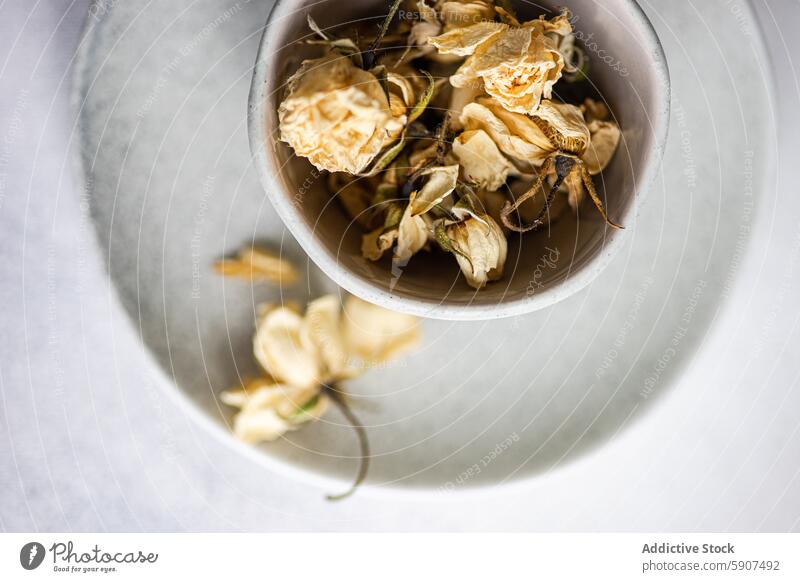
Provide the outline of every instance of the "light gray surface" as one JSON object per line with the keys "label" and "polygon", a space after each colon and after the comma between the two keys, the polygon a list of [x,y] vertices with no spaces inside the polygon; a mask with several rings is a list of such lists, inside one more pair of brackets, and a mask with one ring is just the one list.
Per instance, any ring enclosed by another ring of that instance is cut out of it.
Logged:
{"label": "light gray surface", "polygon": [[[680,374],[721,308],[737,247],[744,204],[764,198],[742,189],[744,150],[753,149],[753,182],[760,191],[772,157],[770,102],[763,83],[741,83],[742,79],[763,79],[750,44],[741,43],[733,19],[710,23],[726,56],[707,55],[705,68],[719,72],[729,60],[737,63],[737,73],[700,89],[685,56],[673,50],[674,129],[665,149],[664,168],[626,223],[620,254],[590,286],[554,306],[524,316],[481,322],[424,321],[422,348],[412,355],[345,384],[360,418],[368,428],[372,455],[370,481],[405,488],[464,488],[526,478],[569,463],[643,417]],[[279,303],[336,287],[302,253],[258,184],[253,164],[267,164],[260,156],[249,157],[242,118],[254,52],[269,4],[205,1],[154,8],[135,3],[117,6],[89,29],[79,52],[75,101],[80,114],[75,140],[86,175],[91,214],[115,289],[159,364],[227,438],[231,410],[218,402],[216,395],[256,369],[250,347],[256,302]],[[334,411],[319,422],[262,447],[257,459],[345,480],[355,472],[353,434]],[[222,279],[210,272],[211,262],[256,238],[301,264],[305,280],[285,289]],[[559,267],[571,270],[576,234],[566,220],[559,236],[531,235],[510,238],[534,266],[542,246],[560,249]],[[675,5],[660,13],[667,25],[682,25],[682,43],[700,44],[708,34],[701,20],[686,20],[687,11]],[[627,78],[595,61],[593,79],[606,73],[605,84],[638,89],[643,79]],[[637,148],[636,123],[621,119],[626,132],[617,167],[628,165],[626,147]],[[653,362],[667,353],[670,365],[657,375],[658,390],[643,398],[643,385],[656,381]],[[527,287],[531,273],[510,257],[507,272]],[[500,444],[501,454],[469,470]],[[577,20],[578,31],[592,29],[588,18]],[[221,22],[211,33],[197,36],[211,22]],[[693,293],[696,300],[677,334]],[[576,17],[586,16],[585,6],[574,5]],[[720,125],[716,117],[742,121]]]}
{"label": "light gray surface", "polygon": [[[781,140],[777,186],[760,194],[753,241],[743,258],[734,248],[729,266],[738,278],[712,332],[676,386],[664,394],[653,411],[609,445],[544,477],[499,492],[407,498],[366,491],[344,504],[331,505],[322,501],[322,490],[268,471],[212,438],[173,404],[138,343],[137,335],[105,279],[101,253],[96,250],[84,194],[78,192],[65,151],[76,135],[69,107],[67,69],[75,49],[84,6],[75,3],[65,12],[21,2],[2,5],[0,54],[11,56],[0,71],[3,93],[0,108],[0,183],[0,295],[3,320],[0,355],[0,527],[9,530],[483,530],[529,530],[798,529],[800,506],[797,365],[800,232],[798,180],[791,175],[797,155],[798,94],[794,72],[774,20],[789,25],[800,17],[794,5],[774,19],[766,3],[758,6],[769,30],[779,83]],[[715,53],[712,38],[694,49],[672,42],[672,50],[688,52],[703,84],[736,78],[735,62],[722,71],[701,66]],[[737,18],[736,3],[719,2],[718,14]],[[720,211],[712,204],[697,220],[715,220]],[[724,207],[729,200],[726,192],[713,192],[714,202]],[[692,4],[685,3],[686,18],[692,17]],[[725,118],[718,125],[742,123]],[[703,98],[702,90],[685,98]]]}

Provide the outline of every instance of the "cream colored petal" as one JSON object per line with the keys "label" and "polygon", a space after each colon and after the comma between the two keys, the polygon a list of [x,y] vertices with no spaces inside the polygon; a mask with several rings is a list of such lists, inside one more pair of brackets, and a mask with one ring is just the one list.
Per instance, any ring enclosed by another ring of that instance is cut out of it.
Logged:
{"label": "cream colored petal", "polygon": [[464,2],[456,1],[441,2],[439,9],[439,16],[444,25],[446,32],[458,28],[462,28],[486,21],[493,21],[495,15],[493,6],[491,2],[477,0]]}
{"label": "cream colored petal", "polygon": [[321,376],[320,363],[317,357],[302,340],[301,333],[304,319],[294,311],[284,307],[277,307],[265,315],[258,325],[254,339],[254,352],[258,361],[267,372],[278,381],[300,388],[306,388],[318,384]]}
{"label": "cream colored petal", "polygon": [[590,134],[580,109],[574,105],[554,102],[549,100],[543,100],[533,116],[545,122],[547,128],[544,134],[563,150],[580,155],[584,152],[590,140]]}
{"label": "cream colored petal", "polygon": [[322,379],[327,382],[334,380],[345,370],[348,359],[341,331],[341,314],[339,298],[335,295],[331,294],[316,299],[308,304],[305,315],[301,332],[301,338],[305,345],[315,351],[322,365]]}
{"label": "cream colored petal", "polygon": [[268,441],[273,441],[279,438],[294,427],[287,420],[279,416],[275,410],[270,408],[252,410],[247,412],[242,411],[235,416],[233,424],[233,430],[235,435],[244,442],[252,444]]}
{"label": "cream colored petal", "polygon": [[415,201],[416,193],[412,193],[408,204],[404,212],[398,227],[397,245],[394,252],[393,261],[394,264],[405,265],[411,257],[422,249],[427,243],[429,236],[429,230],[427,222],[423,216],[415,216],[412,212],[412,207]]}
{"label": "cream colored petal", "polygon": [[442,24],[439,19],[435,9],[424,0],[418,0],[416,4],[420,18],[412,24],[408,39],[409,45],[419,47],[434,49],[428,43],[429,39],[442,33]]}
{"label": "cream colored petal", "polygon": [[430,39],[429,42],[435,46],[440,53],[447,54],[454,54],[460,56],[467,56],[474,53],[477,47],[491,39],[508,28],[508,26],[504,24],[496,22],[482,22],[463,28],[456,28],[446,33]]}
{"label": "cream colored petal", "polygon": [[552,87],[560,78],[564,63],[563,58],[548,39],[532,29],[523,27],[510,29],[478,47],[472,57],[456,72],[454,84],[468,83],[476,75],[482,78],[486,92],[491,95],[508,110],[520,113],[531,114],[536,110],[542,97],[549,98],[552,92]]}
{"label": "cream colored petal", "polygon": [[377,261],[381,259],[385,252],[391,248],[398,237],[398,228],[387,231],[382,226],[362,236],[362,256],[373,261]]}
{"label": "cream colored petal", "polygon": [[501,32],[492,38],[492,42],[484,43],[476,49],[473,61],[476,72],[481,75],[495,71],[499,66],[518,64],[524,61],[533,39],[532,31],[524,28],[512,28],[505,25]]}
{"label": "cream colored petal", "polygon": [[[223,401],[236,401],[241,409],[234,418],[234,432],[241,440],[251,443],[275,440],[289,430],[293,430],[304,423],[319,417],[324,411],[327,404],[327,398],[319,392],[318,387],[304,389],[278,384],[267,384],[265,380],[254,390],[252,382],[248,393],[243,390],[225,392],[221,396]],[[244,400],[240,397],[245,394]]]}
{"label": "cream colored petal", "polygon": [[345,303],[343,318],[344,334],[351,352],[354,356],[373,364],[378,364],[407,352],[417,346],[420,339],[419,322],[416,317],[388,310],[362,300],[354,296],[349,296]]}
{"label": "cream colored petal", "polygon": [[491,137],[484,130],[479,129],[462,132],[454,141],[452,148],[453,153],[460,163],[465,179],[481,188],[496,190],[504,184],[509,176],[520,175],[517,170],[510,161],[504,157]]}
{"label": "cream colored petal", "polygon": [[381,84],[374,75],[355,66],[349,58],[332,53],[322,58],[305,62],[288,83],[288,94],[279,107],[278,114],[282,141],[289,143],[297,155],[308,158],[317,168],[335,172],[359,173],[390,143],[395,140],[403,128],[404,120],[393,116],[387,96]]}
{"label": "cream colored petal", "polygon": [[590,175],[596,175],[603,171],[610,161],[617,149],[621,136],[619,128],[614,122],[594,121],[589,123],[588,128],[591,135],[590,143],[581,157]]}
{"label": "cream colored petal", "polygon": [[298,275],[292,264],[287,260],[266,249],[255,247],[249,247],[240,251],[236,259],[227,259],[214,263],[214,268],[217,273],[224,276],[241,278],[252,281],[266,281],[287,285],[296,282]]}
{"label": "cream colored petal", "polygon": [[504,233],[497,223],[489,215],[484,215],[479,219],[473,218],[448,226],[446,231],[452,245],[457,251],[454,255],[469,285],[476,289],[481,289],[491,280],[498,280],[502,275],[504,266],[507,256],[507,243]]}
{"label": "cream colored petal", "polygon": [[461,118],[464,107],[473,102],[480,96],[484,94],[482,83],[474,83],[464,87],[452,87],[448,106],[448,110],[450,114],[450,126],[453,130],[458,131],[464,129]]}
{"label": "cream colored petal", "polygon": [[[387,73],[387,81],[390,85],[390,92],[394,88],[396,88],[404,106],[409,107],[416,103],[415,92],[411,82],[405,77],[393,72]],[[406,113],[404,111],[400,113]]]}
{"label": "cream colored petal", "polygon": [[485,107],[507,127],[510,132],[531,144],[544,151],[554,152],[556,148],[543,132],[531,118],[530,116],[513,112],[506,109],[498,102],[494,99],[490,97],[477,99],[477,102]]}
{"label": "cream colored petal", "polygon": [[411,201],[409,205],[412,216],[416,216],[427,212],[440,202],[456,188],[459,171],[459,165],[452,165],[448,166],[437,166],[428,168],[420,173],[420,177],[429,177],[424,185]]}
{"label": "cream colored petal", "polygon": [[[553,147],[537,127],[526,116],[510,112],[505,112],[509,115],[523,118],[538,134],[535,139],[538,144],[530,141],[516,134],[498,117],[488,108],[477,101],[465,107],[461,117],[462,124],[466,130],[483,130],[488,134],[503,153],[515,159],[539,166],[553,151]],[[541,143],[545,143],[547,147],[541,147]]]}

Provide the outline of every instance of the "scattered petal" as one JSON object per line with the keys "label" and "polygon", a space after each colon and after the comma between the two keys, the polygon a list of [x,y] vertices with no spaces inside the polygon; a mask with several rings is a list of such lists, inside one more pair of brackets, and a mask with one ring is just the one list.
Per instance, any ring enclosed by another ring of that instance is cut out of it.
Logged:
{"label": "scattered petal", "polygon": [[249,247],[240,251],[235,259],[225,259],[214,263],[214,268],[217,273],[223,276],[243,278],[252,281],[266,281],[274,283],[288,285],[296,282],[298,275],[292,264],[288,261],[265,249],[257,247]]}

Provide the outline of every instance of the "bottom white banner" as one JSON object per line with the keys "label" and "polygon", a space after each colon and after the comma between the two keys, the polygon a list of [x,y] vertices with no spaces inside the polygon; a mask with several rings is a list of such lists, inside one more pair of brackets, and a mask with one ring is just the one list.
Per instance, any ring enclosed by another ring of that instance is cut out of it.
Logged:
{"label": "bottom white banner", "polygon": [[509,578],[552,581],[597,580],[721,580],[752,580],[765,581],[800,580],[800,534],[1,534],[0,539],[0,580],[100,579],[115,580],[237,579],[294,580],[346,579],[350,581],[485,580]]}

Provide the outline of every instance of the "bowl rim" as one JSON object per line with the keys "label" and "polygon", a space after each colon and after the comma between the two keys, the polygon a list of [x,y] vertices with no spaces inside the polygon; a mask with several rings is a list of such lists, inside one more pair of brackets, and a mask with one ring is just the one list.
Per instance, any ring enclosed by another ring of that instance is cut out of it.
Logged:
{"label": "bowl rim", "polygon": [[[608,265],[623,245],[626,231],[606,229],[601,247],[583,268],[533,295],[504,300],[493,304],[466,303],[452,304],[446,300],[408,297],[394,293],[343,266],[317,239],[315,232],[305,221],[299,210],[288,199],[286,190],[278,177],[272,174],[276,169],[267,153],[267,141],[263,136],[264,106],[263,89],[268,83],[275,52],[269,51],[274,22],[280,10],[289,0],[275,0],[268,16],[260,41],[252,78],[248,101],[247,128],[251,157],[263,189],[284,224],[311,260],[340,287],[363,299],[387,308],[425,318],[462,321],[475,321],[523,315],[554,305],[588,286]],[[618,219],[623,223],[634,224],[644,196],[652,187],[662,161],[669,127],[671,90],[669,70],[661,42],[649,19],[635,0],[620,0],[627,6],[647,46],[656,81],[656,106],[649,116],[653,137],[653,141],[631,201]]]}

